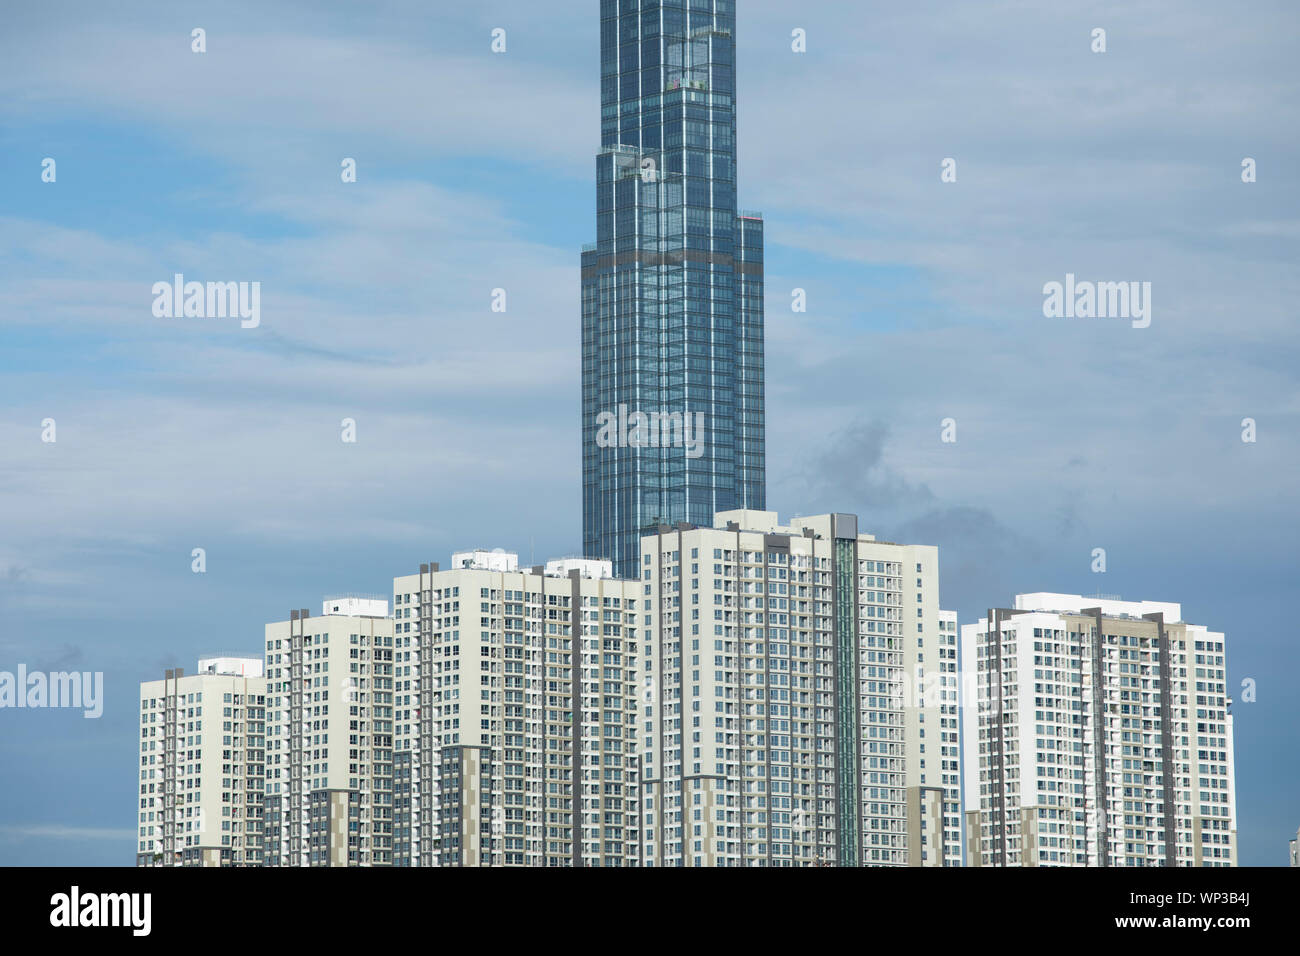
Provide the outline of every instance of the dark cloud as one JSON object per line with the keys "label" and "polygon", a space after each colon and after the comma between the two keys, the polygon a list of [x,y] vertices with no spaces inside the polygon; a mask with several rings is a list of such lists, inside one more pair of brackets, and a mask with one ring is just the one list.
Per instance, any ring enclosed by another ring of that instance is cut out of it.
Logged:
{"label": "dark cloud", "polygon": [[78,670],[83,670],[84,652],[80,646],[72,644],[64,644],[59,652],[52,658],[38,659],[34,669],[45,672],[58,672]]}
{"label": "dark cloud", "polygon": [[1056,524],[1058,536],[1062,538],[1068,537],[1077,529],[1078,521],[1077,506],[1071,501],[1058,506],[1056,513]]}
{"label": "dark cloud", "polygon": [[[75,659],[89,619],[100,623],[141,681],[195,662],[170,602],[205,609],[214,633],[257,634],[267,608],[338,578],[380,588],[437,540],[510,544],[536,533],[539,553],[578,534],[576,243],[592,237],[591,164],[598,138],[597,19],[589,6],[494,3],[511,31],[511,56],[486,57],[481,11],[408,2],[378,19],[349,5],[317,4],[311,15],[233,2],[218,86],[165,30],[162,2],[61,20],[25,8],[0,36],[0,112],[14,129],[86,113],[121,118],[111,134],[161,133],[220,166],[223,204],[255,215],[218,217],[225,235],[213,238],[204,218],[146,222],[143,229],[78,215],[75,227],[0,217],[9,301],[0,321],[39,315],[42,329],[103,331],[151,366],[138,374],[56,342],[70,371],[81,358],[118,372],[111,382],[68,374],[57,395],[71,417],[56,449],[1,430],[0,519],[0,640],[29,633]],[[1078,532],[1142,536],[1112,573],[1117,591],[1141,584],[1175,600],[1197,596],[1202,621],[1235,628],[1233,655],[1251,673],[1299,673],[1265,646],[1294,591],[1295,425],[1297,254],[1295,3],[1264,0],[1248,16],[1213,0],[1131,5],[1113,15],[1111,54],[1089,55],[1087,27],[1061,4],[804,5],[748,0],[739,7],[741,203],[767,210],[769,506],[789,512],[856,511],[879,538],[939,546],[944,606],[967,612],[1073,577],[1049,566]],[[212,338],[121,339],[143,275],[181,253],[200,256],[217,275],[260,277],[284,307],[250,346],[220,348]],[[1100,324],[1043,322],[1039,289],[1064,274],[1156,280],[1154,325],[1143,333]],[[1238,762],[1241,806],[1271,787],[1296,790],[1285,750],[1252,765],[1244,732]],[[215,530],[259,573],[188,574],[188,539]],[[360,140],[398,172],[365,165],[355,204],[337,201],[337,145]],[[6,372],[5,421],[41,420],[23,402],[48,390],[45,363]],[[105,541],[129,535],[157,561],[89,563],[76,529]],[[464,175],[452,159],[504,156],[520,163],[513,188]],[[333,404],[365,417],[363,455],[341,456]],[[960,444],[942,449],[908,438],[950,413],[963,423]],[[1205,415],[1234,421],[1259,416],[1261,443],[1244,450],[1230,428],[1204,428]],[[1240,543],[1240,586],[1226,588],[1204,561]],[[487,288],[509,285],[512,319],[483,324]],[[112,826],[126,802],[96,799],[77,813]],[[793,318],[782,289],[806,285],[817,311]],[[1284,816],[1271,807],[1255,830],[1271,855]],[[1240,184],[1236,165],[1247,152],[1260,158],[1260,183]],[[959,183],[939,184],[939,160],[958,158]],[[808,28],[809,54],[789,52],[791,27]],[[1294,707],[1277,709],[1266,726],[1294,727]],[[1159,530],[1190,528],[1198,539],[1163,542]],[[102,779],[128,783],[118,753]],[[417,188],[392,179],[413,158]],[[156,70],[114,72],[120,62],[156,62]],[[58,768],[31,764],[15,771],[45,778]],[[187,182],[203,187],[202,169],[180,168]]]}
{"label": "dark cloud", "polygon": [[984,566],[999,560],[1014,559],[1018,561],[1031,560],[1038,546],[1034,541],[1004,524],[987,508],[964,505],[957,505],[933,509],[895,526],[891,532],[891,539],[904,543],[937,545],[947,570],[951,571],[953,561],[974,566]]}
{"label": "dark cloud", "polygon": [[[935,497],[927,486],[910,481],[885,462],[885,448],[889,438],[889,427],[881,421],[857,420],[844,429],[833,432],[812,466],[800,476],[810,499],[827,503],[826,510],[855,511],[864,516],[924,505]],[[814,509],[804,508],[805,513],[813,513]]]}
{"label": "dark cloud", "polygon": [[1035,590],[1037,583],[1023,569],[1042,559],[1042,549],[1039,543],[1005,524],[989,509],[977,506],[957,505],[929,510],[892,528],[887,535],[889,539],[904,543],[935,545],[939,550],[941,603],[944,607],[965,611],[972,607],[1005,606],[1016,592]]}
{"label": "dark cloud", "polygon": [[20,565],[10,565],[0,576],[0,592],[7,590],[17,590],[22,583],[29,577],[29,569]]}

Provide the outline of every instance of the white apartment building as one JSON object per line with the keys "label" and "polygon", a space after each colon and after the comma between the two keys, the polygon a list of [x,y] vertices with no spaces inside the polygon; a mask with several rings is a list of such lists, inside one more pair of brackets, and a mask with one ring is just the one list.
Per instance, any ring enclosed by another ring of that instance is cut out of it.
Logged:
{"label": "white apartment building", "polygon": [[858,531],[856,515],[830,514],[802,518],[782,527],[775,512],[738,510],[717,513],[713,527],[665,526],[642,540],[639,603],[643,636],[637,686],[636,736],[641,758],[641,856],[646,866],[837,865],[960,865],[960,772],[956,616],[939,608],[937,548],[881,542]]}
{"label": "white apartment building", "polygon": [[265,780],[266,866],[381,866],[393,864],[393,711],[394,625],[385,599],[349,597],[325,600],[322,615],[313,618],[307,609],[291,611],[289,620],[265,625],[268,739]]}
{"label": "white apartment building", "polygon": [[[667,527],[643,541],[643,579],[615,580],[608,562],[569,557],[521,569],[517,555],[499,550],[457,552],[446,571],[433,562],[394,580],[392,614],[385,599],[349,597],[327,600],[319,617],[302,608],[265,627],[265,664],[238,658],[203,660],[212,680],[259,681],[249,689],[188,687],[178,673],[142,688],[141,861],[260,863],[273,866],[959,865],[961,852],[956,615],[939,609],[937,549],[880,542],[858,531],[854,515],[821,515],[781,526],[775,512],[720,512],[713,528]],[[202,707],[219,698],[223,710],[217,775],[201,769],[179,742],[169,764],[161,738],[185,741],[202,729]],[[182,794],[163,826],[164,767]],[[224,814],[230,825],[209,840],[203,819]]]}
{"label": "white apartment building", "polygon": [[458,552],[444,571],[435,563],[422,564],[417,574],[394,578],[396,849],[399,866],[626,866],[638,863],[633,697],[638,640],[635,607],[637,584],[612,578],[610,562],[568,559],[520,569],[517,555],[499,550]]}
{"label": "white apartment building", "polygon": [[187,675],[180,669],[166,669],[164,679],[140,683],[140,744],[137,866],[246,866],[262,864],[266,684],[262,661],[255,658],[217,657],[198,660],[198,673]]}
{"label": "white apartment building", "polygon": [[1226,685],[1224,635],[1183,621],[1179,604],[1046,593],[1018,594],[1011,609],[991,609],[986,620],[962,627],[962,658],[976,685],[969,695],[965,736],[967,863],[985,866],[1228,866],[1236,864],[1236,818],[1232,719]]}
{"label": "white apartment building", "polygon": [[[909,791],[909,839],[912,846],[919,845],[923,853],[909,853],[909,866],[963,866],[962,778],[961,769],[959,646],[958,615],[955,611],[937,610],[937,630],[929,627],[918,637],[914,661],[908,661],[912,669],[912,695],[905,706]],[[937,601],[937,567],[935,587]]]}

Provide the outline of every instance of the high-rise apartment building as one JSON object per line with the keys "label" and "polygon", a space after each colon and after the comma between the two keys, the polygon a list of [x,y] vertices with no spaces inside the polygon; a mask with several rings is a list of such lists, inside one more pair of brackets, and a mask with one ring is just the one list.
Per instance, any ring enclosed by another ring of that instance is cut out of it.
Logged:
{"label": "high-rise apartment building", "polygon": [[265,780],[266,866],[371,866],[393,864],[394,623],[385,600],[350,597],[325,601],[322,616],[312,617],[306,609],[291,611],[289,620],[265,625],[268,733]]}
{"label": "high-rise apartment building", "polygon": [[293,866],[957,865],[961,860],[956,615],[939,609],[937,549],[875,541],[850,514],[820,515],[781,526],[776,513],[741,510],[718,513],[712,527],[662,526],[643,542],[642,572],[635,581],[615,578],[610,562],[575,557],[521,569],[516,555],[499,550],[456,553],[446,570],[431,562],[393,581],[393,602],[370,598],[328,599],[319,617],[299,609],[265,628],[265,662],[202,660],[204,674],[141,685],[141,861]]}
{"label": "high-rise apartment building", "polygon": [[626,866],[638,863],[634,722],[637,583],[612,578],[610,562],[571,558],[522,569],[513,553],[476,551],[456,553],[448,570],[431,563],[394,581],[396,695],[397,857],[404,866]]}
{"label": "high-rise apartment building", "polygon": [[[937,610],[937,627],[928,627],[916,636],[916,648],[908,648],[907,687],[911,695],[904,710],[905,720],[908,792],[909,848],[919,848],[920,852],[909,852],[909,866],[961,866],[962,856],[960,701],[958,614],[952,611]],[[937,576],[934,595],[937,601]]]}
{"label": "high-rise apartment building", "polygon": [[1013,608],[991,609],[986,620],[962,627],[963,667],[975,673],[975,700],[967,700],[966,759],[967,861],[972,866],[1227,866],[1236,864],[1236,819],[1232,719],[1226,694],[1225,635],[1183,621],[1180,605],[1045,593],[1017,595]]}
{"label": "high-rise apartment building", "polygon": [[182,669],[166,670],[163,679],[140,684],[140,744],[137,866],[250,866],[262,864],[266,686],[261,659],[223,657],[199,659],[197,674],[185,675]]}
{"label": "high-rise apartment building", "polygon": [[582,414],[584,554],[612,561],[617,577],[637,577],[640,536],[662,523],[710,524],[716,511],[765,508],[765,447],[762,219],[737,210],[735,0],[601,0],[601,150],[597,158],[597,241],[582,252]]}
{"label": "high-rise apartment building", "polygon": [[830,514],[798,519],[783,527],[773,512],[737,510],[718,513],[711,527],[663,526],[642,541],[639,605],[643,626],[636,729],[642,761],[642,862],[654,866],[826,865],[957,865],[960,861],[960,757],[955,616],[939,609],[937,548],[881,542],[859,532],[856,515]]}

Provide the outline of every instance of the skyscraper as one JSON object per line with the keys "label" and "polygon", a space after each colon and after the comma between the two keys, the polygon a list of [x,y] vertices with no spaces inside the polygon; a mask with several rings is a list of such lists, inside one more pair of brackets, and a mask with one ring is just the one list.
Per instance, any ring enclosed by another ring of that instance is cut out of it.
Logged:
{"label": "skyscraper", "polygon": [[637,576],[640,535],[665,523],[711,524],[716,511],[765,508],[765,449],[762,219],[736,209],[735,0],[601,0],[601,150],[597,158],[597,242],[582,251],[582,417],[584,554],[613,562],[617,577]]}
{"label": "skyscraper", "polygon": [[216,657],[199,659],[197,674],[187,675],[180,669],[167,669],[164,678],[140,684],[140,733],[138,866],[257,866],[263,863],[263,788],[265,772],[265,714],[267,685],[261,660],[254,658]]}
{"label": "skyscraper", "polygon": [[661,525],[642,539],[639,575],[614,579],[610,561],[567,557],[528,568],[504,550],[455,552],[448,569],[431,562],[393,580],[393,601],[353,596],[326,600],[319,617],[302,608],[265,627],[265,659],[201,659],[199,676],[168,670],[164,680],[141,684],[139,865],[381,866],[955,866],[962,860],[956,614],[939,608],[937,549],[878,541],[849,514],[812,515],[783,526],[775,512],[734,510],[717,514],[711,526]]}
{"label": "skyscraper", "polygon": [[1018,594],[1013,608],[990,609],[987,620],[962,627],[963,666],[976,674],[975,710],[968,709],[965,737],[967,842],[968,864],[979,866],[1230,866],[1236,863],[1236,815],[1232,718],[1226,694],[1225,636],[1183,620],[1180,605],[1049,593]]}
{"label": "skyscraper", "polygon": [[960,756],[955,615],[939,608],[937,548],[884,542],[859,532],[856,515],[826,513],[781,525],[775,512],[737,511],[719,513],[710,527],[664,526],[644,540],[641,558],[645,623],[640,643],[638,748],[641,759],[642,861],[647,866],[957,865],[960,861]]}
{"label": "skyscraper", "polygon": [[416,573],[393,579],[398,678],[396,701],[397,857],[404,865],[454,867],[503,866],[631,866],[639,863],[635,732],[638,583],[611,578],[609,562],[561,558],[533,568],[519,567],[517,554],[497,550],[456,552],[449,570],[429,562]]}
{"label": "skyscraper", "polygon": [[267,745],[265,785],[265,863],[269,866],[376,866],[393,864],[393,693],[394,623],[384,599],[348,597],[326,600],[320,617],[312,617],[306,609],[290,611],[290,619],[265,625],[267,685]]}

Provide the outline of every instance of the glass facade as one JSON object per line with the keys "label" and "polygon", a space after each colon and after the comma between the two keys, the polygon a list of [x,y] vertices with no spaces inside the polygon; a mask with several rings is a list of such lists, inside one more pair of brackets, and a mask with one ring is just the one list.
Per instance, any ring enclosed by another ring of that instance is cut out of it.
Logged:
{"label": "glass facade", "polygon": [[765,508],[763,289],[763,224],[760,216],[738,213],[736,197],[735,0],[601,0],[601,150],[597,158],[597,241],[582,252],[582,417],[584,554],[612,560],[617,577],[637,577],[640,534],[679,521],[709,526],[716,510]]}

